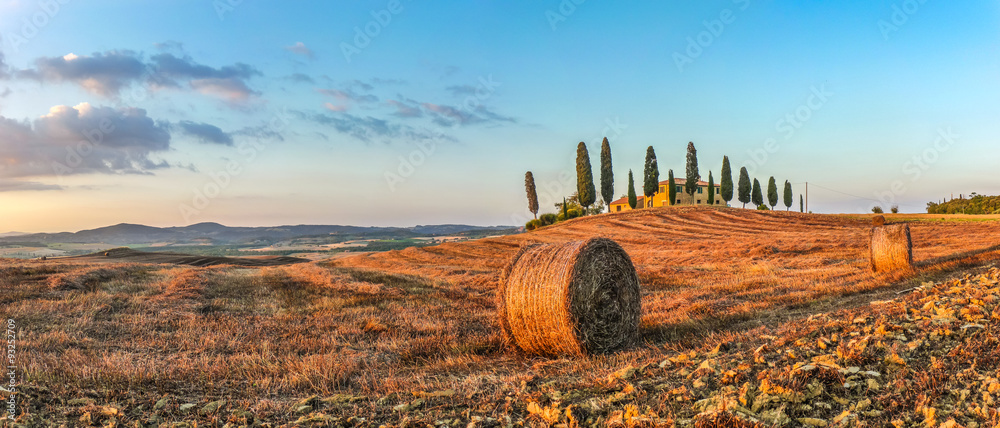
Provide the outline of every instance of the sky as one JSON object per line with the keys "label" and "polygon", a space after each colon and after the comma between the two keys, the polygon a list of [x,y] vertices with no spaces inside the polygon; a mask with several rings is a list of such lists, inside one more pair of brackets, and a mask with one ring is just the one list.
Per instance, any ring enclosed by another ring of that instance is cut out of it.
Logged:
{"label": "sky", "polygon": [[875,205],[898,205],[903,212],[924,212],[926,203],[972,193],[1000,194],[998,136],[1000,131],[1000,4],[995,1],[780,1],[730,0],[621,3],[595,0],[274,2],[231,0],[118,1],[0,0],[0,232],[75,231],[125,222],[175,227],[209,221],[228,225],[339,224],[389,226],[454,223],[482,225],[517,225],[529,218],[523,183],[525,171],[533,171],[543,213],[575,191],[576,145],[586,141],[597,172],[601,139],[610,139],[617,197],[625,194],[629,169],[640,183],[646,147],[655,148],[662,178],[669,168],[683,176],[686,143],[696,144],[703,179],[711,171],[718,182],[723,155],[765,184],[770,176],[793,183],[796,201],[809,182],[809,210],[820,213],[867,212]]}

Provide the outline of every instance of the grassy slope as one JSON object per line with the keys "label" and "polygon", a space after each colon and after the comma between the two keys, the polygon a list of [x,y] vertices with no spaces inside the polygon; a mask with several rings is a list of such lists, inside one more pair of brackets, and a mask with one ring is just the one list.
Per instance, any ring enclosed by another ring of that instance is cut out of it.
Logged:
{"label": "grassy slope", "polygon": [[[839,328],[842,336],[876,334],[849,323],[826,327],[800,322],[808,315],[829,309],[895,297],[895,290],[997,257],[991,237],[1000,232],[1000,223],[914,223],[918,272],[906,277],[876,277],[867,272],[864,250],[865,222],[828,216],[687,208],[649,210],[581,219],[529,234],[339,259],[333,267],[308,264],[263,269],[67,264],[10,261],[0,276],[0,306],[20,325],[21,377],[27,380],[21,420],[134,424],[198,419],[201,427],[269,421],[306,421],[374,424],[409,420],[464,425],[478,418],[483,423],[567,421],[568,414],[582,422],[687,420],[730,397],[738,402],[745,383],[752,399],[740,417],[749,421],[784,404],[784,416],[834,418],[844,406],[834,396],[856,406],[863,396],[834,392],[809,398],[819,412],[779,398],[811,385],[780,377],[782,368],[800,360],[799,346]],[[493,320],[492,290],[498,270],[521,243],[581,239],[598,234],[619,240],[634,259],[644,286],[643,347],[617,354],[574,360],[535,359],[517,354],[504,345]],[[886,418],[916,418],[918,407],[883,405]],[[906,314],[863,308],[854,311],[874,321]],[[902,334],[928,334],[940,324],[919,325]],[[751,351],[773,342],[761,363]],[[926,381],[902,371],[903,386]],[[944,395],[935,392],[919,402],[926,408]],[[760,405],[752,404],[762,393],[780,397]],[[773,374],[782,391],[762,382]],[[929,287],[914,296],[938,296]],[[858,317],[835,313],[830,320]],[[849,357],[834,362],[848,368]],[[991,318],[981,322],[992,332]]]}

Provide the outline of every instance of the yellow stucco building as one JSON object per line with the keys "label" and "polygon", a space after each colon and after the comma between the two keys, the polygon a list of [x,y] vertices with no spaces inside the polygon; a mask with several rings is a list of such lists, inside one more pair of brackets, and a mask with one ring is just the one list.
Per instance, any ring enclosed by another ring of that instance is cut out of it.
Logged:
{"label": "yellow stucco building", "polygon": [[[699,181],[697,190],[692,196],[684,192],[685,178],[675,178],[673,186],[676,186],[676,199],[673,204],[668,203],[668,199],[669,195],[667,186],[670,181],[661,181],[659,184],[659,191],[647,200],[643,195],[637,196],[637,208],[642,207],[657,207],[673,205],[708,205],[708,183],[704,181]],[[611,212],[617,212],[630,210],[627,197],[612,201],[610,205]],[[715,184],[714,201],[714,206],[724,206],[724,202],[721,198],[719,194],[721,188],[720,184]]]}

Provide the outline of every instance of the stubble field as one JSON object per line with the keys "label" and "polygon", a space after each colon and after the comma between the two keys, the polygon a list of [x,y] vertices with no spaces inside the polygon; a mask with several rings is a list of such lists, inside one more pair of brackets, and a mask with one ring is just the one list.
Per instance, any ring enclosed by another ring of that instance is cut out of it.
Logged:
{"label": "stubble field", "polygon": [[[934,297],[935,286],[994,262],[999,251],[1000,222],[912,222],[916,270],[910,274],[874,275],[867,268],[868,219],[793,213],[704,208],[648,209],[582,218],[526,234],[347,257],[325,262],[266,267],[227,266],[189,267],[142,263],[98,263],[85,260],[3,261],[0,270],[0,307],[18,326],[19,421],[29,425],[154,426],[187,420],[200,426],[281,425],[303,426],[324,425],[505,426],[511,424],[625,425],[718,424],[776,424],[778,405],[790,426],[808,424],[798,419],[836,417],[841,406],[853,407],[855,424],[924,413],[934,397],[865,417],[857,405],[867,396],[838,393],[851,404],[840,404],[830,386],[808,400],[822,400],[828,407],[779,399],[765,400],[754,409],[755,398],[787,395],[813,384],[791,380],[774,389],[763,374],[795,363],[759,356],[764,344],[783,358],[800,359],[811,351],[798,349],[805,337],[819,357],[818,338],[851,328],[870,335],[863,325],[835,322],[862,317],[872,323],[915,316],[906,311],[911,299]],[[618,354],[574,359],[542,359],[519,354],[503,340],[495,319],[493,296],[500,270],[521,245],[584,239],[597,235],[615,239],[631,255],[643,287],[642,346]],[[844,339],[844,356],[835,355],[829,363],[845,369],[853,357]],[[853,365],[885,364],[885,350],[874,361],[856,360]],[[747,414],[718,401],[730,396]],[[868,307],[871,301],[895,303]],[[994,325],[980,320],[986,332]],[[834,324],[815,325],[817,318]]]}

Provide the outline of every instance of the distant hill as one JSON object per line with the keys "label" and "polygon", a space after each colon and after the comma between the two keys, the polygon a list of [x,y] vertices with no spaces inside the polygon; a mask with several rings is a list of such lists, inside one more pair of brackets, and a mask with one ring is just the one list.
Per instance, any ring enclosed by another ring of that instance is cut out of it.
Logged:
{"label": "distant hill", "polygon": [[927,204],[927,212],[930,214],[1000,214],[1000,196],[976,195],[970,198],[953,199],[949,201],[941,203],[937,203],[931,202]]}
{"label": "distant hill", "polygon": [[429,237],[462,234],[488,234],[492,232],[509,231],[513,226],[494,226],[486,227],[466,225],[424,225],[404,228],[390,227],[368,227],[333,225],[289,225],[270,227],[230,227],[215,223],[205,222],[182,227],[171,227],[163,228],[127,223],[76,232],[0,235],[0,244],[10,242],[67,243],[103,243],[117,245],[144,244],[163,242],[200,242],[218,245],[273,241],[303,237],[337,235],[356,239]]}

